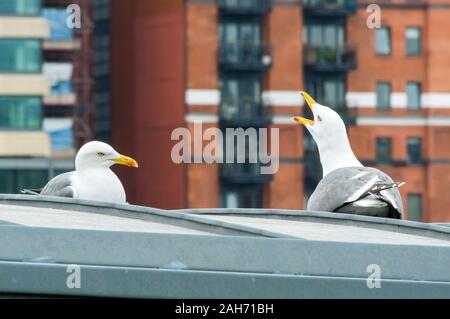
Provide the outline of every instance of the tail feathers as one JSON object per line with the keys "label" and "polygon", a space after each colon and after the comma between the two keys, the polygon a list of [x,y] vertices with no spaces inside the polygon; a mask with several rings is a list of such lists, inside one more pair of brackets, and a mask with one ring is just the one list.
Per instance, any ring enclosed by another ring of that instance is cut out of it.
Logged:
{"label": "tail feathers", "polygon": [[19,191],[24,194],[35,195],[39,195],[41,193],[42,189],[43,188],[39,188],[35,189],[23,189]]}

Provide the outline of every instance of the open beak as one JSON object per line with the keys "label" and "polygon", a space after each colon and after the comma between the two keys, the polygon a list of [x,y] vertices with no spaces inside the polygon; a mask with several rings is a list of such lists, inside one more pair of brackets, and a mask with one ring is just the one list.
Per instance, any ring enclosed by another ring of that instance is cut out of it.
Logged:
{"label": "open beak", "polygon": [[112,161],[118,164],[136,168],[138,167],[138,163],[132,158],[127,156],[121,155],[119,157],[115,158],[112,159]]}
{"label": "open beak", "polygon": [[[304,98],[308,106],[311,110],[313,113],[313,105],[318,103],[309,95],[309,94],[303,91],[299,93],[304,97]],[[301,124],[306,125],[313,126],[314,124],[314,120],[311,120],[306,118],[295,116],[297,117],[293,117],[293,120]]]}

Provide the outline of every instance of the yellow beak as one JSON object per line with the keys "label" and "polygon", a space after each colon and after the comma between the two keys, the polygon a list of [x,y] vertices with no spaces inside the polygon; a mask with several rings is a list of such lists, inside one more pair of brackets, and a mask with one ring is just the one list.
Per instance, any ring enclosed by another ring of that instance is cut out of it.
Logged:
{"label": "yellow beak", "polygon": [[[303,91],[299,93],[304,97],[304,98],[311,111],[313,110],[313,105],[318,103],[309,95],[309,94]],[[308,125],[313,126],[314,124],[314,120],[312,120],[297,116],[292,118],[294,121],[304,125]]]}
{"label": "yellow beak", "polygon": [[120,156],[112,159],[112,161],[118,164],[136,168],[138,167],[138,163],[133,158],[126,156],[122,155]]}

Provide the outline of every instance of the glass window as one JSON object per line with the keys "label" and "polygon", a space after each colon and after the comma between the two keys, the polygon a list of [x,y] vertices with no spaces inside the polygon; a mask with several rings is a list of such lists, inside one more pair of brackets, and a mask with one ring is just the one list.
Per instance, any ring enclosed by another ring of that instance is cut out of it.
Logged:
{"label": "glass window", "polygon": [[407,195],[408,218],[409,220],[416,221],[422,221],[422,195],[420,194],[415,194],[411,193]]}
{"label": "glass window", "polygon": [[229,119],[238,116],[249,118],[250,117],[258,116],[261,109],[261,87],[260,78],[257,76],[245,76],[233,77],[228,76],[220,80],[221,88],[221,115],[224,117]]}
{"label": "glass window", "polygon": [[41,70],[42,61],[41,52],[41,45],[40,40],[32,39],[34,40],[18,39],[0,39],[0,72],[22,72],[39,73]]}
{"label": "glass window", "polygon": [[[337,76],[308,76],[305,82],[305,87],[308,92],[319,102],[332,108],[338,110],[345,108],[345,77]],[[307,113],[304,115],[313,115],[309,113],[309,108],[306,108]]]}
{"label": "glass window", "polygon": [[376,29],[375,39],[376,41],[376,54],[381,55],[387,55],[391,53],[391,36],[390,29],[386,27],[382,28],[380,28]]}
{"label": "glass window", "polygon": [[378,82],[376,85],[376,106],[378,110],[386,110],[390,108],[391,85],[389,82]]}
{"label": "glass window", "polygon": [[15,180],[14,171],[12,170],[0,170],[0,182],[1,180],[0,187],[0,193],[6,194],[11,193],[15,193],[16,186],[15,185]]}
{"label": "glass window", "polygon": [[48,170],[19,170],[15,172],[17,173],[16,182],[16,186],[17,192],[24,188],[38,188],[43,187],[46,183],[48,179]]}
{"label": "glass window", "polygon": [[41,106],[43,100],[39,97],[31,97],[9,96],[0,96],[0,128],[5,129],[40,129],[42,121]]}
{"label": "glass window", "polygon": [[420,55],[421,51],[421,29],[416,27],[408,27],[410,28],[406,28],[405,32],[406,52],[407,55]]}
{"label": "glass window", "polygon": [[222,187],[222,207],[227,208],[262,208],[262,188],[260,184],[256,186],[229,187]]}
{"label": "glass window", "polygon": [[5,15],[39,15],[42,4],[42,0],[2,0],[0,3],[0,14]]}
{"label": "glass window", "polygon": [[324,48],[335,49],[339,49],[343,48],[345,43],[344,34],[344,24],[328,24],[306,23],[304,29],[304,43],[312,46]]}
{"label": "glass window", "polygon": [[0,180],[2,181],[0,184],[0,193],[18,193],[21,189],[26,188],[39,188],[44,186],[48,180],[48,170],[30,170],[26,169],[22,170],[6,170],[2,169],[0,172]]}
{"label": "glass window", "polygon": [[407,143],[407,159],[408,163],[413,164],[417,164],[422,162],[422,157],[421,152],[422,154],[421,138],[417,138],[413,137],[415,138],[408,138]]}
{"label": "glass window", "polygon": [[345,106],[345,88],[344,81],[340,80],[327,80],[329,79],[323,81],[323,92],[324,92],[323,96],[324,104],[331,107],[335,109],[343,109]]}
{"label": "glass window", "polygon": [[245,20],[245,22],[241,22],[240,20],[230,20],[220,21],[219,28],[221,43],[226,45],[237,44],[259,45],[261,36],[260,33],[260,21],[257,19],[253,20]]}
{"label": "glass window", "polygon": [[416,110],[421,108],[421,100],[420,102],[421,94],[421,88],[420,83],[412,82],[408,83],[407,83],[406,89],[407,93],[407,108],[412,110]]}
{"label": "glass window", "polygon": [[376,161],[381,164],[389,164],[391,161],[391,138],[390,138],[381,137],[376,139]]}

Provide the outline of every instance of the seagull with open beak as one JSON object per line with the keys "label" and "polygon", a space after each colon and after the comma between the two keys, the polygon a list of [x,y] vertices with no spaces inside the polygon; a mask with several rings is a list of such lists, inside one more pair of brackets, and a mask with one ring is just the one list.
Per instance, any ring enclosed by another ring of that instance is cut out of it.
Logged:
{"label": "seagull with open beak", "polygon": [[323,173],[323,177],[308,201],[307,210],[339,212],[398,218],[404,213],[401,198],[398,188],[405,183],[395,183],[388,175],[377,169],[363,166],[353,153],[347,134],[345,125],[338,113],[331,108],[317,103],[307,92],[300,92],[313,114],[313,120],[302,117],[293,117],[294,121],[305,126],[317,144]]}

